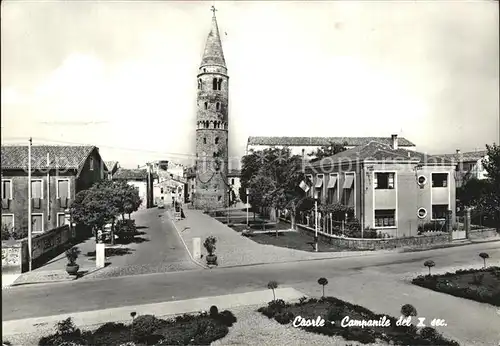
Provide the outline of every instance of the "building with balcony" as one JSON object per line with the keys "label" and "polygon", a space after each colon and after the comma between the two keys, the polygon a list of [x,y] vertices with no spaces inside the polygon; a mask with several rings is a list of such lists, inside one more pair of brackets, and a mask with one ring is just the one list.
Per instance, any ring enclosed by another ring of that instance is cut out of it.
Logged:
{"label": "building with balcony", "polygon": [[448,159],[431,156],[416,151],[398,147],[397,136],[391,145],[373,141],[365,145],[356,147],[307,165],[305,171],[313,186],[308,192],[312,198],[315,194],[321,203],[326,204],[340,203],[353,208],[355,216],[364,228],[375,229],[391,237],[416,236],[420,225],[433,221],[444,221],[450,209],[453,221],[455,216],[455,165]]}

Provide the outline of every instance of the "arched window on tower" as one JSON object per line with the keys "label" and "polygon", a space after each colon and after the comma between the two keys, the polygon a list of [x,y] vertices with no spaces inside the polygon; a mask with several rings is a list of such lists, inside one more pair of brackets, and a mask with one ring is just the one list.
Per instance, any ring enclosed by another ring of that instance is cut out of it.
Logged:
{"label": "arched window on tower", "polygon": [[213,90],[219,90],[217,89],[218,83],[216,78],[215,78],[213,78]]}
{"label": "arched window on tower", "polygon": [[219,139],[217,136],[215,139],[215,144],[218,144],[219,143]]}
{"label": "arched window on tower", "polygon": [[202,80],[200,79],[198,79],[198,89],[202,89]]}
{"label": "arched window on tower", "polygon": [[204,139],[203,137],[203,141],[205,145],[207,142],[206,136]]}
{"label": "arched window on tower", "polygon": [[204,105],[206,111],[208,108],[208,102],[204,102]]}
{"label": "arched window on tower", "polygon": [[218,89],[216,90],[221,90],[222,81],[221,77],[219,80],[218,78]]}
{"label": "arched window on tower", "polygon": [[216,110],[218,111],[220,108],[220,104],[218,101],[216,104]]}

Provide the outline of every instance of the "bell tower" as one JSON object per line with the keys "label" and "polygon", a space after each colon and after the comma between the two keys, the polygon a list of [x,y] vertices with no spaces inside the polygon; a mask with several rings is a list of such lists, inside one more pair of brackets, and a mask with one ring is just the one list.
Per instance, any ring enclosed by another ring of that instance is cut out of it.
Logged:
{"label": "bell tower", "polygon": [[206,43],[197,78],[198,89],[197,94],[196,143],[196,191],[194,195],[194,204],[197,209],[211,209],[227,207],[229,201],[228,190],[228,86],[229,80],[215,13],[216,9],[212,6],[213,13],[211,27]]}

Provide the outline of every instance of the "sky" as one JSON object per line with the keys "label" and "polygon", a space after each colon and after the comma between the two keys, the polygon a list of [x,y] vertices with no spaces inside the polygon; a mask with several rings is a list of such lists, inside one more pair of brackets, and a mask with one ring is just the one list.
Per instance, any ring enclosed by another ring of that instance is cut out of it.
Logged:
{"label": "sky", "polygon": [[2,144],[27,144],[31,135],[34,144],[91,144],[99,147],[104,160],[117,160],[124,167],[134,167],[159,158],[189,164],[194,160],[197,75],[211,21],[210,6],[215,5],[229,77],[229,152],[231,157],[243,156],[248,136],[389,136],[394,133],[413,141],[419,150],[432,154],[483,149],[487,143],[500,142],[499,104],[499,24],[498,3],[494,1],[331,1],[308,2],[156,1],[37,1],[33,2],[8,0],[1,3],[1,108]]}

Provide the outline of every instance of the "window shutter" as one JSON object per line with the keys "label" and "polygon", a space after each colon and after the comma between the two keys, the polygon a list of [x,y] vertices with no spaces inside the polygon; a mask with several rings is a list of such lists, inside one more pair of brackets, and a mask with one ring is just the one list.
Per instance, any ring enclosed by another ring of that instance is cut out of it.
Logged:
{"label": "window shutter", "polygon": [[375,173],[374,176],[374,187],[375,189],[378,188],[378,173]]}

